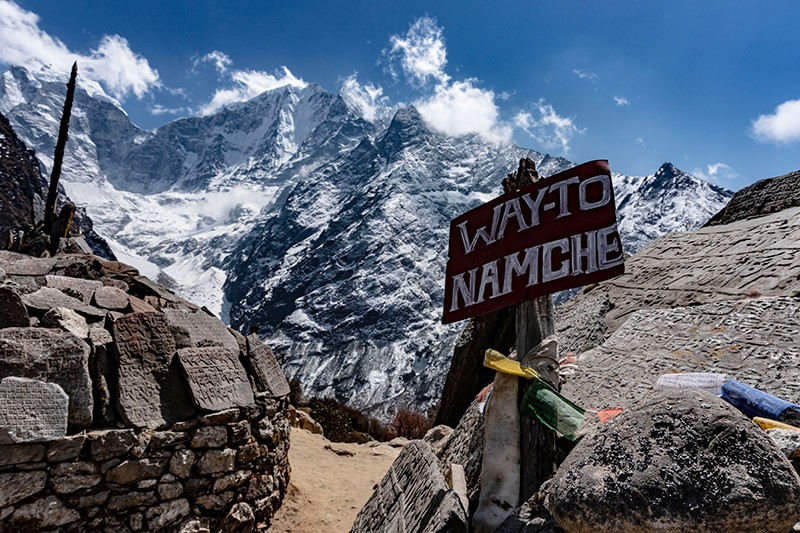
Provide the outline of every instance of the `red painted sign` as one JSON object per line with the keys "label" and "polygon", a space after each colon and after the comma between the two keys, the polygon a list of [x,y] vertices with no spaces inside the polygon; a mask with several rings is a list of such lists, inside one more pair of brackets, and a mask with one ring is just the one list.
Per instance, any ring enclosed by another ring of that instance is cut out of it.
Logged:
{"label": "red painted sign", "polygon": [[449,323],[486,313],[543,295],[608,279],[624,273],[622,243],[617,229],[614,197],[608,161],[598,160],[582,164],[518,190],[507,193],[456,218],[451,222],[445,293],[443,323]]}

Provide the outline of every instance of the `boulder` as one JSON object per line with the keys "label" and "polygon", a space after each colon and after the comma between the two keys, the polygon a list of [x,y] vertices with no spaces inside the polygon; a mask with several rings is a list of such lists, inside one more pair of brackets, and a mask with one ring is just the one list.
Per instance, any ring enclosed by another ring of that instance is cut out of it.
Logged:
{"label": "boulder", "polygon": [[[178,348],[217,346],[223,346],[238,357],[239,346],[236,340],[230,333],[225,325],[218,319],[209,315],[202,311],[193,311],[180,308],[178,309],[164,309],[164,313],[171,328],[179,330],[181,334],[175,334]],[[181,343],[177,338],[186,339]]]}
{"label": "boulder", "polygon": [[89,339],[89,328],[86,319],[71,309],[59,307],[55,307],[46,312],[42,318],[40,323],[40,327],[55,328],[71,333],[80,339],[85,340]]}
{"label": "boulder", "polygon": [[316,421],[309,414],[290,405],[288,409],[288,416],[291,426],[308,431],[315,434],[323,435],[324,431],[321,425]]}
{"label": "boulder", "polygon": [[93,301],[94,305],[100,308],[112,310],[122,311],[128,308],[129,304],[129,297],[124,291],[119,288],[110,286],[103,286],[95,290],[93,297]]}
{"label": "boulder", "polygon": [[252,334],[246,337],[247,352],[250,374],[253,378],[257,391],[267,393],[268,397],[276,397],[287,396],[290,392],[290,388],[285,376],[270,347],[261,341],[257,334]]}
{"label": "boulder", "polygon": [[464,471],[470,510],[474,511],[477,506],[480,492],[480,476],[483,458],[484,430],[483,404],[475,399],[467,409],[464,415],[442,448],[437,454],[442,464],[458,464],[462,466]]}
{"label": "boulder", "polygon": [[440,468],[437,459],[427,443],[419,439],[411,442],[404,448],[380,483],[371,497],[358,514],[351,529],[351,533],[407,532],[467,532],[467,516],[456,492],[450,489]]}
{"label": "boulder", "polygon": [[56,307],[61,307],[70,309],[75,311],[92,321],[96,321],[105,317],[106,311],[86,304],[81,300],[68,295],[60,290],[49,287],[43,287],[32,293],[24,295],[22,299],[29,310],[41,316],[49,310]]}
{"label": "boulder", "polygon": [[92,296],[97,289],[103,287],[102,281],[55,275],[46,275],[46,281],[47,287],[57,289],[68,295],[76,298],[87,304],[91,303]]}
{"label": "boulder", "polygon": [[0,328],[15,327],[25,327],[30,325],[30,319],[26,309],[20,296],[12,287],[0,286]]}
{"label": "boulder", "polygon": [[590,532],[641,533],[663,531],[702,533],[725,531],[782,533],[790,530],[800,518],[800,479],[789,462],[771,442],[767,435],[726,402],[702,391],[673,389],[656,392],[634,407],[626,410],[580,441],[561,466],[547,489],[549,510],[567,532]]}
{"label": "boulder", "polygon": [[800,170],[782,176],[761,180],[736,192],[730,202],[705,225],[710,226],[728,224],[740,220],[744,220],[759,217],[793,207],[800,206]]}

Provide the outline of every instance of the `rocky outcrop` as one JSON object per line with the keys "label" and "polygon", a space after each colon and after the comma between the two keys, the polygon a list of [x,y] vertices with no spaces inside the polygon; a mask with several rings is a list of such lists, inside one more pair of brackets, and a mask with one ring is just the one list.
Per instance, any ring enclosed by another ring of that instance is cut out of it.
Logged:
{"label": "rocky outcrop", "polygon": [[132,267],[89,255],[67,255],[50,258],[35,258],[0,250],[0,392],[0,530],[62,529],[67,530],[157,531],[199,526],[237,531],[268,524],[282,500],[288,484],[288,384],[272,352],[254,334],[245,339],[202,310],[138,274]]}
{"label": "rocky outcrop", "polygon": [[763,179],[736,192],[728,204],[708,221],[706,226],[723,225],[737,221],[760,217],[794,207],[800,206],[800,169],[788,174],[773,178]]}
{"label": "rocky outcrop", "polygon": [[561,466],[548,488],[549,508],[561,526],[568,532],[588,532],[641,533],[663,531],[706,533],[729,531],[782,533],[791,530],[800,517],[800,479],[786,458],[774,446],[767,435],[726,402],[705,392],[692,390],[672,390],[655,393],[632,409],[626,410],[580,442]]}

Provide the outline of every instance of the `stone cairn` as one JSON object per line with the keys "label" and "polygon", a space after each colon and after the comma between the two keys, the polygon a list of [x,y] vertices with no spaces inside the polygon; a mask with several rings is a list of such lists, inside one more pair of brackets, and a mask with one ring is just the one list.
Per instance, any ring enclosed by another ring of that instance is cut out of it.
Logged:
{"label": "stone cairn", "polygon": [[289,386],[271,350],[255,335],[244,337],[208,313],[141,275],[130,266],[84,254],[37,258],[0,250],[0,530],[121,531],[248,531],[268,523],[281,503],[288,484],[289,422],[287,416]]}

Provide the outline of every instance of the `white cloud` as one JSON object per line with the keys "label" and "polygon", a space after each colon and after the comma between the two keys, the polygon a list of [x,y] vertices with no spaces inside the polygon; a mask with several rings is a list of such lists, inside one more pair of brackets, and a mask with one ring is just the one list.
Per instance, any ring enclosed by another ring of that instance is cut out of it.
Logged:
{"label": "white cloud", "polygon": [[388,97],[384,96],[382,87],[370,84],[360,84],[357,79],[357,75],[354,73],[345,79],[340,90],[340,94],[347,104],[358,112],[365,119],[369,121],[373,121],[385,115],[388,110]]}
{"label": "white cloud", "polygon": [[644,147],[646,146],[645,140],[641,137],[637,137],[635,140],[635,141],[639,146]]}
{"label": "white cloud", "polygon": [[630,102],[628,98],[624,97],[614,96],[614,100],[617,106],[629,106]]}
{"label": "white cloud", "polygon": [[707,165],[706,170],[699,168],[694,169],[691,173],[695,176],[706,181],[714,183],[720,183],[731,180],[738,177],[738,173],[728,165],[721,162]]}
{"label": "white cloud", "polygon": [[584,133],[586,130],[577,126],[572,118],[560,116],[551,105],[542,98],[536,103],[533,112],[519,112],[514,118],[514,124],[526,132],[544,147],[548,149],[560,149],[565,154],[569,153],[571,140],[575,135]]}
{"label": "white cloud", "polygon": [[[436,24],[436,20],[429,17],[421,17],[411,24],[405,36],[392,35],[390,39],[392,46],[388,53],[390,60],[399,57],[401,68],[412,84],[416,86],[424,86],[431,80],[438,84],[445,83],[449,80],[449,76],[443,71],[447,62],[445,45],[442,28]],[[395,74],[390,63],[390,71]]]}
{"label": "white cloud", "polygon": [[227,88],[217,89],[209,102],[201,106],[198,110],[199,115],[208,115],[216,112],[228,105],[249,100],[266,91],[289,85],[299,87],[305,87],[307,83],[290,72],[288,68],[284,67],[274,75],[262,71],[248,70],[228,70],[229,63],[221,74],[227,79],[231,86]]}
{"label": "white cloud", "polygon": [[98,46],[87,55],[72,51],[59,39],[51,36],[39,28],[39,16],[8,0],[0,0],[0,62],[23,66],[36,70],[45,69],[68,73],[74,61],[78,61],[81,74],[92,80],[102,83],[114,97],[123,98],[130,94],[140,98],[153,89],[162,86],[158,72],[150,66],[146,58],[132,51],[127,40],[119,35],[107,35],[102,38]]}
{"label": "white cloud", "polygon": [[232,64],[232,61],[228,55],[223,52],[215,50],[201,57],[198,57],[193,60],[193,66],[196,67],[201,63],[208,62],[214,64],[216,70],[221,74],[225,73]]}
{"label": "white cloud", "polygon": [[499,143],[510,141],[512,130],[509,126],[501,123],[499,119],[499,110],[495,102],[494,91],[475,88],[473,80],[467,80],[438,85],[433,96],[415,103],[420,114],[433,129],[454,136],[476,133],[488,141]]}
{"label": "white cloud", "polygon": [[159,104],[154,104],[149,108],[149,112],[154,115],[158,116],[168,114],[174,115],[186,113],[192,111],[185,107],[178,107],[172,108],[163,106]]}
{"label": "white cloud", "polygon": [[787,143],[800,140],[800,99],[796,100],[789,100],[777,106],[773,114],[765,115],[760,115],[757,119],[752,122],[752,135],[758,140],[764,142]]}
{"label": "white cloud", "polygon": [[598,80],[598,76],[590,71],[578,69],[573,69],[573,73],[577,76],[582,79],[587,79],[593,83]]}

